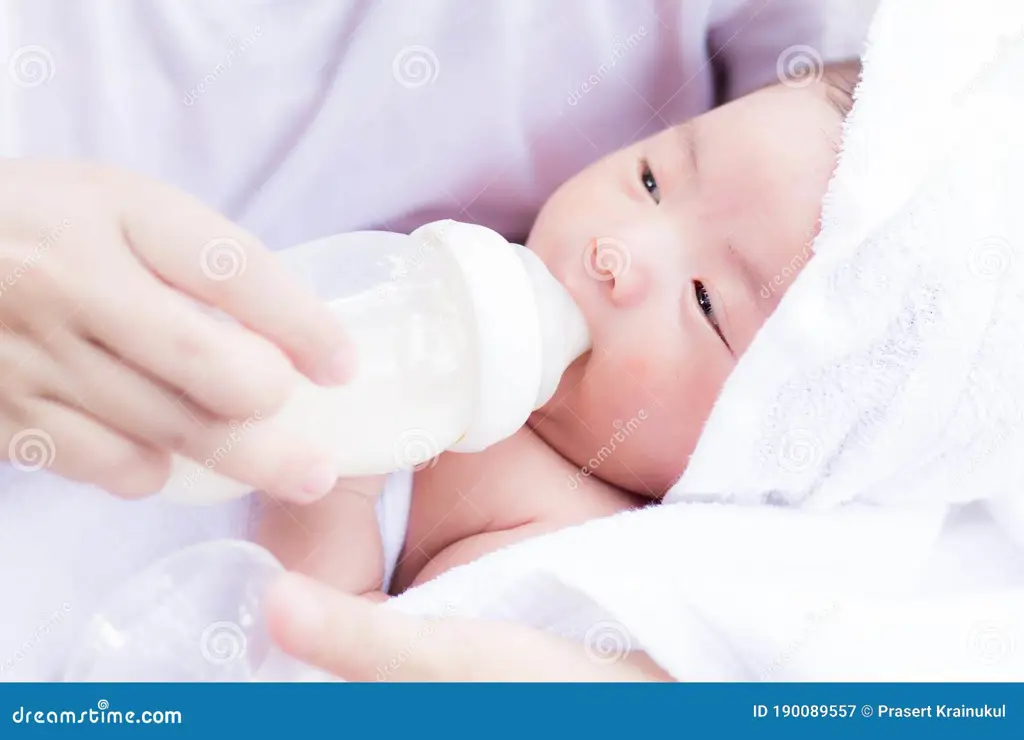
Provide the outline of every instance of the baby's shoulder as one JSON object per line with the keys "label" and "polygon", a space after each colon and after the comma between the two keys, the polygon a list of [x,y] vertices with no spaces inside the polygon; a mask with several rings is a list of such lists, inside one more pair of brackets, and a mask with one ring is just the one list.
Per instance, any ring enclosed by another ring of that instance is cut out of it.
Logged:
{"label": "baby's shoulder", "polygon": [[405,585],[424,580],[419,574],[437,575],[437,566],[443,562],[445,570],[522,539],[616,513],[645,503],[632,495],[594,477],[579,477],[579,471],[527,427],[508,439],[480,453],[470,454],[447,453],[416,474],[407,537],[397,581]]}

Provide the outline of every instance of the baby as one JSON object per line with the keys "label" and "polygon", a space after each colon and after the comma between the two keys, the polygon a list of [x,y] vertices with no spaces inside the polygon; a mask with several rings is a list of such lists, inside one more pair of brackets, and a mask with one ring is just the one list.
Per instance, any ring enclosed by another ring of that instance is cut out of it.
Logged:
{"label": "baby", "polygon": [[[343,480],[327,498],[306,507],[269,502],[261,517],[259,539],[287,565],[349,592],[383,599],[517,541],[660,500],[682,473],[725,380],[810,255],[810,244],[817,232],[822,199],[833,171],[859,65],[829,67],[820,80],[808,79],[768,87],[605,157],[562,185],[543,206],[527,242],[579,304],[592,334],[593,348],[568,368],[553,398],[514,436],[478,454],[444,454],[413,475]],[[376,516],[386,530],[399,520],[398,543],[386,560]],[[402,485],[412,497],[407,513],[402,502]]]}

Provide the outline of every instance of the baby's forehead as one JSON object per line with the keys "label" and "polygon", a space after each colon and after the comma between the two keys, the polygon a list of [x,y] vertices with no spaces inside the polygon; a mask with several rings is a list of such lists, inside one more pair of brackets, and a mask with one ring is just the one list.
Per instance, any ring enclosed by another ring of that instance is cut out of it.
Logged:
{"label": "baby's forehead", "polygon": [[855,90],[859,81],[861,66],[859,62],[847,62],[826,67],[813,76],[800,81],[784,80],[772,83],[750,93],[747,97],[757,96],[766,98],[772,95],[798,95],[814,97],[827,103],[844,120],[851,114],[855,100]]}

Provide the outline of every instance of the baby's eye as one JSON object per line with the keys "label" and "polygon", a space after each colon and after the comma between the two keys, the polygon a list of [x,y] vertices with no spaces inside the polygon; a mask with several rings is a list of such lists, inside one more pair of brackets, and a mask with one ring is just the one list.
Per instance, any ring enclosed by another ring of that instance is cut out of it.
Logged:
{"label": "baby's eye", "polygon": [[640,173],[641,181],[645,189],[649,193],[656,204],[660,204],[660,191],[656,181],[647,162],[643,161],[641,164],[641,169]]}
{"label": "baby's eye", "polygon": [[693,283],[697,302],[708,322],[725,345],[730,347],[724,336],[715,314],[714,307],[709,294],[702,282],[695,280]]}

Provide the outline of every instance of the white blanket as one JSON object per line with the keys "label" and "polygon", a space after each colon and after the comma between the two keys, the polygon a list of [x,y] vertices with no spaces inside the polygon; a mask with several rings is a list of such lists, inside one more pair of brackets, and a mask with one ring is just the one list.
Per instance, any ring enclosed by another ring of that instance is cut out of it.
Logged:
{"label": "white blanket", "polygon": [[[983,590],[980,578],[937,590],[924,575],[952,508],[979,501],[1008,535],[1024,545],[1024,181],[1024,8],[1017,0],[887,0],[875,18],[854,114],[848,123],[841,163],[830,187],[815,255],[730,378],[686,472],[663,506],[594,523],[496,554],[401,597],[397,607],[428,612],[450,602],[468,614],[521,620],[578,637],[601,659],[612,660],[627,648],[646,650],[676,677],[707,679],[1024,679],[1024,589]],[[1010,548],[1011,567],[1024,567],[1024,555]]]}

